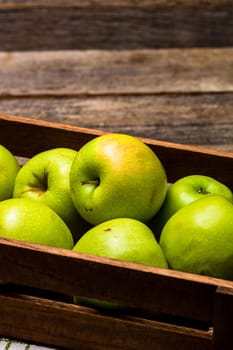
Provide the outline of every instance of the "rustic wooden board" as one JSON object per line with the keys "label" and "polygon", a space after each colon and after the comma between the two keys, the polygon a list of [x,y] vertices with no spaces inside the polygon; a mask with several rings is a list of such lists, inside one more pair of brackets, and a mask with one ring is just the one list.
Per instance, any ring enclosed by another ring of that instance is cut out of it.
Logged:
{"label": "rustic wooden board", "polygon": [[214,324],[215,330],[213,342],[213,350],[224,349],[229,347],[229,343],[228,339],[232,338],[233,322],[233,317],[232,319],[233,311],[233,289],[230,289],[222,287],[218,287],[217,290],[215,304],[215,315]]}
{"label": "rustic wooden board", "polygon": [[[40,246],[4,239],[0,239],[0,246],[1,257],[0,272],[1,280],[36,288],[63,293],[70,296],[77,295],[115,302],[135,308],[139,313],[155,317],[159,315],[182,320],[188,322],[198,322],[209,325],[213,325],[215,291],[218,286],[233,288],[233,282],[163,269],[83,254],[79,254],[71,251]],[[33,278],[36,274],[37,278]]]}
{"label": "rustic wooden board", "polygon": [[[4,319],[4,323],[0,321],[0,330],[5,335],[35,342],[67,349],[80,350],[116,350],[120,349],[127,350],[143,350],[153,346],[158,350],[170,350],[178,346],[180,350],[211,350],[212,332],[189,328],[181,327],[165,323],[132,317],[123,316],[119,317],[97,313],[93,310],[63,303],[22,295],[12,295],[8,296],[0,295],[0,309],[1,315]],[[30,313],[25,313],[25,310],[30,310]],[[11,322],[14,318],[14,324]]]}
{"label": "rustic wooden board", "polygon": [[138,136],[179,143],[184,144],[196,145],[204,147],[226,151],[233,152],[233,119],[232,115],[233,107],[233,99],[232,94],[195,94],[175,95],[135,96],[129,96],[77,97],[54,97],[46,98],[42,97],[0,98],[0,111],[3,113],[50,121],[114,132],[122,132]]}
{"label": "rustic wooden board", "polygon": [[[230,344],[232,323],[231,316],[232,308],[233,282],[146,266],[104,258],[75,253],[70,251],[3,239],[0,239],[0,274],[1,280],[17,283],[26,286],[38,288],[39,297],[32,293],[17,294],[17,288],[5,285],[1,285],[0,304],[0,332],[6,336],[54,346],[63,346],[68,349],[110,349],[140,350],[146,347],[156,345],[156,349],[165,350],[170,350],[179,344],[179,349],[222,350],[222,344]],[[42,289],[71,295],[75,294],[98,298],[111,301],[118,301],[130,306],[136,307],[136,313],[129,310],[122,313],[106,313],[83,307],[74,305],[70,302],[57,299],[48,299],[45,294],[40,296]]]}
{"label": "rustic wooden board", "polygon": [[24,8],[31,7],[29,8],[38,7],[95,7],[101,7],[105,6],[110,7],[128,6],[141,7],[159,7],[163,6],[168,7],[177,7],[181,6],[184,7],[209,6],[213,7],[233,4],[231,0],[110,0],[112,1],[106,0],[52,0],[54,1],[48,0],[0,0],[0,7],[5,8],[20,7]]}
{"label": "rustic wooden board", "polygon": [[192,1],[178,0],[162,0],[140,1],[132,0],[108,1],[104,0],[90,1],[57,1],[51,6],[48,1],[6,1],[2,0],[0,8],[0,21],[1,25],[0,40],[0,50],[40,50],[63,49],[88,49],[92,48],[105,49],[165,48],[170,47],[216,47],[233,46],[233,25],[232,21],[233,13],[233,5],[231,1],[207,0],[196,0]]}
{"label": "rustic wooden board", "polygon": [[222,49],[151,50],[117,51],[81,51],[31,52],[0,53],[0,64],[2,68],[0,72],[0,111],[4,113],[31,117],[117,132],[122,132],[174,142],[204,146],[222,150],[233,151],[232,107],[233,103],[233,73],[232,69],[233,53],[232,47]]}
{"label": "rustic wooden board", "polygon": [[128,50],[124,51],[110,50],[90,50],[86,51],[74,50],[37,52],[0,52],[0,79],[1,83],[0,90],[0,96],[36,96],[40,95],[49,96],[112,95],[123,95],[184,93],[233,92],[233,48],[225,48],[223,49],[197,49],[145,50]]}

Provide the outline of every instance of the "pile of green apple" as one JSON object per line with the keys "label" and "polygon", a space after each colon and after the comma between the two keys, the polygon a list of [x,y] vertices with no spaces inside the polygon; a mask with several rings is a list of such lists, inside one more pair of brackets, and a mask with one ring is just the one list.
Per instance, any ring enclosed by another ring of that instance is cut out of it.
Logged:
{"label": "pile of green apple", "polygon": [[0,237],[22,240],[29,242],[70,249],[80,252],[164,268],[168,268],[220,278],[233,280],[233,194],[230,188],[213,178],[202,175],[191,175],[181,178],[172,184],[168,183],[166,172],[160,160],[150,147],[135,137],[123,134],[111,133],[96,137],[82,146],[78,151],[68,148],[54,148],[38,153],[21,165],[10,151],[3,146],[0,146]]}

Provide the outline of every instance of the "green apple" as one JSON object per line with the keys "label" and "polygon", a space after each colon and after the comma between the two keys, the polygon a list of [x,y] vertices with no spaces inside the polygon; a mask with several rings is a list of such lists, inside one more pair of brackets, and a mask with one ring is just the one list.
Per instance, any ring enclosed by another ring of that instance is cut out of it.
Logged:
{"label": "green apple", "polygon": [[135,219],[127,218],[116,218],[97,225],[86,232],[75,245],[73,249],[75,251],[127,261],[165,268],[167,267],[166,260],[162,251],[152,232],[147,225]]}
{"label": "green apple", "polygon": [[[147,225],[137,220],[129,218],[116,218],[97,225],[86,232],[74,246],[73,251],[101,256],[119,260],[127,261],[147,265],[163,268],[167,268],[168,266],[163,252],[155,238],[152,231],[148,227]],[[96,307],[106,308],[111,307],[111,310],[115,305],[118,309],[119,305],[93,299],[76,297],[74,302],[93,306]]]}
{"label": "green apple", "polygon": [[203,197],[207,195],[220,195],[233,202],[233,194],[230,188],[221,182],[211,177],[203,175],[190,175],[179,179],[168,187],[167,193],[163,204],[159,211],[151,221],[149,225],[155,234],[156,238],[159,239],[160,234],[165,223],[176,211],[190,203]]}
{"label": "green apple", "polygon": [[11,152],[5,146],[1,145],[0,146],[0,201],[11,198],[12,197],[15,178],[20,168],[20,166],[17,160]]}
{"label": "green apple", "polygon": [[72,235],[69,229],[62,219],[50,208],[42,203],[23,198],[13,198],[0,202],[0,238],[8,238],[33,243],[59,248],[72,249],[74,244]]}
{"label": "green apple", "polygon": [[16,176],[13,195],[14,198],[22,197],[37,201],[47,205],[57,213],[64,221],[71,230],[75,240],[77,240],[90,226],[85,223],[78,213],[73,204],[70,193],[70,187],[69,178],[71,165],[77,153],[75,150],[67,148],[54,148],[39,153],[34,156],[24,164]]}
{"label": "green apple", "polygon": [[159,243],[164,253],[171,268],[177,270],[220,278],[233,280],[233,203],[222,196],[216,195],[209,195],[193,202],[178,210],[173,216],[169,218],[162,231]]}
{"label": "green apple", "polygon": [[108,220],[119,217],[127,217],[132,218],[146,222],[158,211],[164,200],[167,189],[167,180],[165,170],[159,159],[150,148],[136,137],[123,134],[114,134],[106,134],[95,138],[85,144],[78,152],[71,167],[70,178],[71,195],[75,206],[82,217],[91,224],[95,225]]}

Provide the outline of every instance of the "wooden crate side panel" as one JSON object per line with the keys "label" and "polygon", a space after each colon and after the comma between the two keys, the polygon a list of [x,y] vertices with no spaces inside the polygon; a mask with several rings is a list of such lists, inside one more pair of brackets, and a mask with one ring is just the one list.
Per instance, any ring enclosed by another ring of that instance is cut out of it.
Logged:
{"label": "wooden crate side panel", "polygon": [[211,350],[211,345],[212,333],[207,331],[202,331],[189,328],[175,326],[154,321],[124,316],[113,317],[110,315],[101,314],[90,309],[53,301],[20,295],[0,295],[0,334],[10,337],[16,337],[25,340],[48,345],[62,347],[75,350],[90,350],[94,349],[99,350],[142,350],[152,348],[156,348],[156,350],[171,350],[175,348],[182,350]]}
{"label": "wooden crate side panel", "polygon": [[233,282],[226,281],[195,275],[147,266],[76,253],[60,249],[51,248],[10,240],[0,239],[0,280],[22,285],[66,294],[71,296],[76,295],[116,302],[136,309],[138,314],[145,314],[152,317],[156,315],[168,315],[172,318],[211,324],[213,319],[215,291],[218,285],[233,286]]}
{"label": "wooden crate side panel", "polygon": [[219,350],[228,349],[232,346],[233,342],[233,288],[226,288],[221,286],[217,288],[216,293],[215,306],[214,325],[213,348],[213,350]]}

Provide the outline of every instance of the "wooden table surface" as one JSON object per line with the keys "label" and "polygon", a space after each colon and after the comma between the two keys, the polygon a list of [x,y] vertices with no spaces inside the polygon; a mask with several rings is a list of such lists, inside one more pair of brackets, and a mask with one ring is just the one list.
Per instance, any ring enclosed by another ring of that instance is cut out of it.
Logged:
{"label": "wooden table surface", "polygon": [[44,0],[0,0],[0,113],[24,116],[32,118],[65,123],[115,132],[121,132],[163,140],[233,152],[233,0],[221,0],[100,0],[54,1]]}

